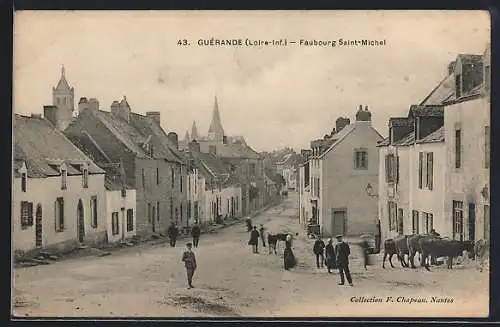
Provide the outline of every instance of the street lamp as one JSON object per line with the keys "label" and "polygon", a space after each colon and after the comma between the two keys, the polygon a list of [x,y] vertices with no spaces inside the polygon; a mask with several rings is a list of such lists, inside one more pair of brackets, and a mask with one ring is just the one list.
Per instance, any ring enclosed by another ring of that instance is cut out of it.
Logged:
{"label": "street lamp", "polygon": [[369,183],[368,183],[365,190],[366,190],[367,195],[371,197],[378,197],[378,194],[374,194],[373,192],[373,188],[371,184]]}

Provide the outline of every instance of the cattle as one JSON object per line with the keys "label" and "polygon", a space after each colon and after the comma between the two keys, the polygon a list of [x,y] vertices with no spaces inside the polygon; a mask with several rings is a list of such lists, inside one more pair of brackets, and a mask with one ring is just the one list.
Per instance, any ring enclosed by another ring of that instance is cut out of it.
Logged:
{"label": "cattle", "polygon": [[429,238],[428,236],[420,238],[419,242],[422,258],[422,265],[430,272],[428,258],[429,256],[437,258],[438,257],[448,257],[447,269],[452,269],[453,258],[461,256],[464,250],[470,250],[470,241],[461,241],[445,239],[430,236]]}
{"label": "cattle", "polygon": [[[407,237],[407,244],[408,250],[409,262],[412,268],[416,268],[414,262],[414,258],[417,252],[420,254],[420,263],[422,267],[423,265],[423,261],[422,250],[420,244],[420,240],[425,239],[441,239],[438,233],[434,234],[417,234],[411,235]],[[434,263],[435,258],[433,255],[430,262]]]}
{"label": "cattle", "polygon": [[479,267],[481,273],[483,270],[484,265],[485,261],[486,260],[489,253],[489,246],[488,241],[487,241],[483,239],[479,239],[475,244],[474,249],[475,259],[476,257],[479,264]]}
{"label": "cattle", "polygon": [[282,233],[275,234],[269,233],[268,234],[268,239],[269,253],[270,255],[273,251],[274,249],[275,254],[277,254],[278,242],[281,241],[285,242],[288,234]]}
{"label": "cattle", "polygon": [[405,254],[409,254],[408,253],[406,242],[407,236],[399,236],[393,239],[388,239],[384,241],[384,254],[382,267],[385,268],[385,261],[388,256],[389,262],[392,268],[394,268],[392,261],[392,257],[395,253],[403,268],[408,266],[404,259]]}

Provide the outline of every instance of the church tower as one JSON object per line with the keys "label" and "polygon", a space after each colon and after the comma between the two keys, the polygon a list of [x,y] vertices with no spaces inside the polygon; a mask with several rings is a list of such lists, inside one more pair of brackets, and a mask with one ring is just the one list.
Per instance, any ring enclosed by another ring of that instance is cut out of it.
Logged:
{"label": "church tower", "polygon": [[62,111],[69,111],[72,115],[74,111],[74,88],[70,87],[66,79],[64,64],[61,69],[61,76],[59,81],[55,89],[53,86],[53,105],[58,107]]}
{"label": "church tower", "polygon": [[209,140],[217,141],[222,143],[224,138],[224,131],[221,122],[219,110],[218,105],[217,96],[215,96],[214,107],[213,112],[212,119],[208,132],[208,136]]}
{"label": "church tower", "polygon": [[75,110],[74,103],[74,88],[70,87],[66,79],[64,66],[62,66],[60,79],[56,87],[52,87],[53,98],[51,106],[44,106],[44,117],[52,123],[58,130],[64,131],[73,119],[73,114]]}
{"label": "church tower", "polygon": [[191,134],[191,138],[192,140],[196,140],[199,141],[199,139],[196,123],[197,122],[193,121]]}

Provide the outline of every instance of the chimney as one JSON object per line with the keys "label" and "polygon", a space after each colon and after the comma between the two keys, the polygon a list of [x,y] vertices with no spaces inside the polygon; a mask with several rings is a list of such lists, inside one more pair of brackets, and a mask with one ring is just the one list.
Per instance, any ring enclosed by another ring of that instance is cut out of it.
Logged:
{"label": "chimney", "polygon": [[128,122],[129,122],[131,109],[126,100],[126,96],[124,96],[121,102],[115,101],[114,100],[111,106],[111,113],[117,116],[120,117]]}
{"label": "chimney", "polygon": [[336,121],[336,129],[335,127],[336,133],[338,133],[346,126],[350,124],[350,120],[349,118],[339,117]]}
{"label": "chimney", "polygon": [[356,122],[361,122],[359,121],[367,122],[371,122],[371,113],[368,109],[368,106],[366,106],[364,112],[361,105],[360,108],[358,112],[356,114]]}
{"label": "chimney", "polygon": [[456,61],[453,61],[449,63],[447,67],[447,76],[453,74],[455,69],[456,63]]}
{"label": "chimney", "polygon": [[150,112],[146,112],[146,116],[150,118],[154,121],[160,126],[161,124],[161,117],[160,112],[156,111],[148,111]]}
{"label": "chimney", "polygon": [[200,144],[196,141],[195,140],[189,143],[189,149],[194,152],[201,152],[200,149]]}
{"label": "chimney", "polygon": [[49,121],[55,126],[57,126],[58,120],[58,107],[54,105],[46,105],[43,107],[44,111],[44,117]]}
{"label": "chimney", "polygon": [[88,101],[88,108],[91,110],[95,111],[99,110],[99,101],[95,98],[90,98]]}
{"label": "chimney", "polygon": [[167,136],[168,138],[174,145],[177,149],[179,148],[178,145],[178,135],[174,132],[169,132]]}
{"label": "chimney", "polygon": [[362,111],[362,105],[359,105],[359,111]]}
{"label": "chimney", "polygon": [[85,111],[85,110],[89,108],[88,101],[86,97],[81,97],[78,103],[78,109],[79,113],[81,113]]}

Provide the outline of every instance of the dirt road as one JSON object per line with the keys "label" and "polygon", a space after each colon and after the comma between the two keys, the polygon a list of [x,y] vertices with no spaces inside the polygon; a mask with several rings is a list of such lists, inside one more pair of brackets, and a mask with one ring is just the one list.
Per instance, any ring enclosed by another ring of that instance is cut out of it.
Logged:
{"label": "dirt road", "polygon": [[14,269],[14,298],[19,303],[13,308],[16,316],[120,317],[131,316],[166,317],[221,316],[276,316],[280,317],[307,316],[339,317],[344,316],[375,316],[380,315],[398,317],[425,316],[486,316],[488,312],[488,272],[479,273],[473,263],[457,265],[451,272],[443,267],[434,267],[430,273],[420,269],[404,269],[400,267],[382,269],[380,257],[366,272],[361,266],[358,250],[352,246],[351,267],[355,287],[338,286],[338,274],[328,274],[324,269],[316,269],[312,249],[313,240],[307,239],[297,219],[297,197],[293,193],[284,203],[265,212],[254,219],[254,224],[264,224],[267,230],[272,232],[285,231],[300,233],[294,242],[294,250],[300,264],[293,271],[284,271],[281,256],[267,254],[267,249],[261,249],[259,254],[252,254],[248,243],[248,235],[244,222],[221,230],[214,234],[202,235],[199,248],[195,250],[198,266],[194,279],[194,289],[187,289],[185,270],[180,260],[186,241],[181,241],[174,249],[164,245],[116,252],[106,257],[89,257],[58,262],[50,265]]}

